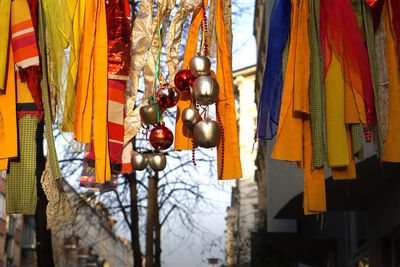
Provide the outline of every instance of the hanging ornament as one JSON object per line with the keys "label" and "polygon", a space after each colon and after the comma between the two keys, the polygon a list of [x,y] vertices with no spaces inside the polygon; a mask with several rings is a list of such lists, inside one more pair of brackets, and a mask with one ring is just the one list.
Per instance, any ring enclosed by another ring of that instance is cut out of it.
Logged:
{"label": "hanging ornament", "polygon": [[157,116],[157,108],[155,104],[150,102],[146,105],[141,107],[139,111],[140,116],[143,123],[147,125],[153,125],[157,123],[158,121],[158,117],[160,117],[164,110],[163,108],[159,106],[159,110],[158,111],[159,115]]}
{"label": "hanging ornament", "polygon": [[182,116],[182,120],[183,124],[187,126],[189,129],[193,130],[193,128],[197,122],[201,120],[201,118],[199,112],[196,108],[192,107],[191,107],[184,109],[181,116]]}
{"label": "hanging ornament", "polygon": [[131,164],[133,169],[136,170],[144,170],[146,167],[148,162],[148,158],[144,155],[135,151],[133,151],[131,157]]}
{"label": "hanging ornament", "polygon": [[194,77],[209,75],[211,66],[211,62],[209,58],[205,56],[194,56],[189,62],[189,67]]}
{"label": "hanging ornament", "polygon": [[215,121],[210,119],[211,118],[205,118],[205,119],[195,124],[193,132],[194,132],[194,139],[196,144],[201,147],[208,148],[214,147],[218,145],[220,138],[221,132],[219,124]]}
{"label": "hanging ornament", "polygon": [[193,84],[192,91],[193,96],[199,104],[204,105],[209,105],[215,103],[218,98],[219,91],[219,87],[218,83],[213,77],[209,76],[200,76],[200,77],[196,79],[195,83]]}
{"label": "hanging ornament", "polygon": [[195,80],[195,78],[192,73],[189,69],[185,69],[178,71],[175,76],[174,81],[176,88],[183,92],[189,92],[190,90],[190,86],[192,86]]}
{"label": "hanging ornament", "polygon": [[177,103],[179,99],[179,93],[177,89],[171,86],[167,83],[157,90],[156,99],[159,106],[165,108],[169,108],[174,107]]}
{"label": "hanging ornament", "polygon": [[155,154],[150,156],[149,157],[149,163],[151,168],[155,171],[162,171],[166,166],[166,156],[163,154]]}
{"label": "hanging ornament", "polygon": [[150,142],[154,149],[159,150],[165,150],[169,148],[172,145],[173,141],[173,135],[172,131],[160,123],[160,125],[159,125],[152,130],[149,137]]}

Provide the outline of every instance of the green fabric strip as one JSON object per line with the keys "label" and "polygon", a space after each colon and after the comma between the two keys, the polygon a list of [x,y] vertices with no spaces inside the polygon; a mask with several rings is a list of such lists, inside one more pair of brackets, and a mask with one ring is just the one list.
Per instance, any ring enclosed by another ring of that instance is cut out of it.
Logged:
{"label": "green fabric strip", "polygon": [[351,136],[352,154],[360,160],[363,160],[364,158],[363,147],[363,142],[362,129],[361,124],[352,124],[348,126],[351,127]]}
{"label": "green fabric strip", "polygon": [[[373,85],[375,102],[376,114],[380,114],[379,111],[379,105],[378,101],[379,97],[379,81],[377,63],[375,47],[374,36],[372,15],[370,7],[363,0],[362,8],[364,16],[365,35],[365,39],[367,44],[371,73]],[[377,154],[379,158],[384,154],[384,145],[383,145],[381,129],[380,124],[380,119],[377,115],[377,123],[372,130],[373,140]]]}
{"label": "green fabric strip", "polygon": [[319,0],[309,0],[310,10],[310,19],[309,23],[310,41],[311,55],[310,92],[310,105],[312,136],[312,167],[322,167],[327,160],[326,147],[324,132],[324,125],[323,84],[322,80],[323,78],[321,50],[320,48],[319,23],[320,5]]}
{"label": "green fabric strip", "polygon": [[47,73],[46,59],[45,36],[45,24],[43,14],[42,4],[40,0],[39,3],[39,47],[41,59],[42,73],[43,73],[42,78],[40,82],[44,114],[45,128],[45,135],[47,143],[51,170],[54,180],[58,180],[62,177],[59,165],[58,160],[57,154],[54,142],[54,138],[53,134],[51,112],[50,103],[48,90],[48,86]]}
{"label": "green fabric strip", "polygon": [[285,80],[285,76],[288,62],[289,49],[290,45],[290,33],[287,40],[285,49],[283,50],[282,57],[282,69],[283,81]]}
{"label": "green fabric strip", "polygon": [[26,115],[19,119],[18,120],[18,133],[19,157],[15,160],[10,161],[9,172],[6,179],[6,212],[9,214],[16,213],[31,214],[35,214],[37,200],[36,177],[36,133],[38,121],[37,116]]}

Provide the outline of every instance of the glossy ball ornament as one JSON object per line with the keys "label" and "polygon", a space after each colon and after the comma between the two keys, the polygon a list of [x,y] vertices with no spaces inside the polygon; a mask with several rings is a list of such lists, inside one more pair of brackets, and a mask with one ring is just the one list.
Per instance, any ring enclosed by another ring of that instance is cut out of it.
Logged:
{"label": "glossy ball ornament", "polygon": [[146,167],[148,162],[148,158],[144,155],[141,153],[136,152],[134,151],[131,156],[131,164],[133,169],[136,170],[144,170]]}
{"label": "glossy ball ornament", "polygon": [[192,72],[188,69],[184,69],[179,71],[178,71],[175,76],[174,81],[176,88],[183,92],[189,92],[190,90],[190,86],[192,86],[195,80],[195,78],[192,74]]}
{"label": "glossy ball ornament", "polygon": [[215,121],[208,118],[206,118],[195,125],[193,130],[195,143],[199,146],[201,147],[208,148],[214,147],[218,145],[220,138],[221,132],[219,124]]}
{"label": "glossy ball ornament", "polygon": [[167,149],[172,145],[173,141],[173,134],[171,130],[164,126],[165,125],[160,124],[160,125],[154,128],[151,132],[149,138],[150,142],[154,149],[159,150],[163,150]]}
{"label": "glossy ball ornament", "polygon": [[211,66],[211,62],[209,58],[205,56],[194,56],[189,62],[189,67],[194,77],[209,75]]}
{"label": "glossy ball ornament", "polygon": [[157,92],[156,97],[157,104],[161,107],[165,108],[169,108],[174,107],[177,103],[179,99],[179,93],[177,89],[173,87],[168,84],[164,84],[163,87],[159,88]]}
{"label": "glossy ball ornament", "polygon": [[[145,105],[140,108],[139,112],[141,119],[142,122],[147,125],[153,125],[157,123],[157,108],[155,104],[154,103],[150,103],[146,105]],[[163,108],[159,106],[159,115],[161,118],[161,114],[165,111],[164,110]]]}
{"label": "glossy ball ornament", "polygon": [[155,171],[162,171],[166,166],[166,156],[163,154],[155,154],[153,155],[149,155],[149,163],[151,168]]}
{"label": "glossy ball ornament", "polygon": [[185,109],[184,109],[181,116],[183,124],[187,126],[188,128],[192,130],[196,123],[201,120],[201,118],[199,112],[196,108],[190,107]]}
{"label": "glossy ball ornament", "polygon": [[209,76],[200,76],[200,77],[196,79],[195,83],[193,84],[192,91],[193,96],[199,104],[204,105],[209,105],[214,103],[217,101],[219,92],[219,87],[218,83],[213,77]]}

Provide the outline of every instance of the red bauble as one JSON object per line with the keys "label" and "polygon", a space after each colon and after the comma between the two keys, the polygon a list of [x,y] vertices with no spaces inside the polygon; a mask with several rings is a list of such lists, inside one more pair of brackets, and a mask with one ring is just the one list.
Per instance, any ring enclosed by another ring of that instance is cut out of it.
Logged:
{"label": "red bauble", "polygon": [[173,87],[168,84],[164,84],[163,87],[159,88],[156,95],[156,99],[159,106],[165,108],[169,108],[174,107],[177,103],[179,99],[179,93],[176,88]]}
{"label": "red bauble", "polygon": [[190,90],[190,86],[192,86],[195,80],[195,78],[192,73],[189,69],[184,69],[177,72],[174,79],[175,86],[181,91],[185,92],[189,92]]}
{"label": "red bauble", "polygon": [[149,138],[151,145],[157,150],[165,150],[169,148],[172,145],[173,141],[173,135],[172,131],[163,125],[160,125],[156,127],[151,131]]}

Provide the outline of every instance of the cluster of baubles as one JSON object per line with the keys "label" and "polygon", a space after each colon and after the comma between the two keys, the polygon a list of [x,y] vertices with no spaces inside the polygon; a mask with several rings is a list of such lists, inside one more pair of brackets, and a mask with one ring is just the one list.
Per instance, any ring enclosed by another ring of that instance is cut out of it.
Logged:
{"label": "cluster of baubles", "polygon": [[153,171],[161,171],[165,168],[166,164],[166,156],[163,154],[158,153],[154,154],[153,153],[149,154],[139,153],[134,151],[131,156],[131,164],[133,169],[138,171],[140,170],[144,170],[146,167],[148,163]]}
{"label": "cluster of baubles", "polygon": [[205,106],[213,104],[217,101],[219,93],[219,86],[217,80],[210,74],[211,62],[209,58],[205,56],[194,56],[189,63],[189,69],[180,70],[176,75],[174,81],[177,88],[182,91],[191,93],[193,104],[192,106],[183,110],[181,116],[183,124],[187,126],[193,132],[196,145],[206,148],[214,147],[218,145],[220,138],[221,130],[219,124],[215,121],[210,119],[209,117],[201,118],[198,108],[196,108],[196,103]]}
{"label": "cluster of baubles", "polygon": [[156,99],[149,100],[147,104],[141,107],[139,111],[142,123],[148,126],[154,126],[150,133],[150,142],[155,150],[166,150],[172,145],[173,141],[173,134],[171,130],[165,126],[163,122],[160,121],[162,114],[166,109],[174,107],[177,103],[179,99],[179,93],[177,89],[166,83],[159,88],[156,93]]}

